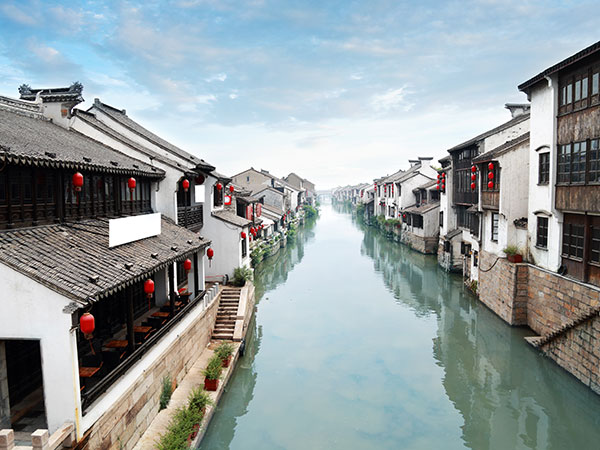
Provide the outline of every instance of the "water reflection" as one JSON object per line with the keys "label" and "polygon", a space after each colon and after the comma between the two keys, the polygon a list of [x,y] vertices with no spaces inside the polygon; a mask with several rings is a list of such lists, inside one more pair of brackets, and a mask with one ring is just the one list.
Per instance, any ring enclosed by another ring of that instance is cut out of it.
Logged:
{"label": "water reflection", "polygon": [[444,371],[443,384],[446,394],[463,417],[462,436],[466,446],[473,449],[501,449],[516,448],[539,449],[599,449],[600,398],[527,345],[522,338],[528,334],[528,330],[509,327],[464,290],[460,277],[447,274],[438,267],[434,257],[419,254],[402,245],[393,244],[380,232],[355,220],[356,226],[364,232],[362,252],[373,259],[375,270],[381,273],[385,284],[398,301],[410,307],[416,315],[434,314],[438,321],[438,330],[433,342],[433,355]]}
{"label": "water reflection", "polygon": [[600,440],[600,398],[524,343],[525,330],[510,328],[463,289],[461,279],[438,268],[435,257],[421,255],[353,219],[349,213],[326,207],[315,228],[300,230],[297,243],[262,263],[256,271],[257,298],[261,298],[248,340],[248,351],[236,370],[207,433],[202,449],[455,449],[596,449]]}

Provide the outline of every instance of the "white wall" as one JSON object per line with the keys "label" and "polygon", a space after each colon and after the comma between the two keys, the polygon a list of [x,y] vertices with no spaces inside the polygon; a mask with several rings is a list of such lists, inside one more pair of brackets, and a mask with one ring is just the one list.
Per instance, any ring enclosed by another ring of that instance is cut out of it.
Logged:
{"label": "white wall", "polygon": [[[500,186],[498,242],[491,241],[492,211],[485,211],[483,218],[484,224],[481,238],[483,250],[501,256],[505,256],[502,250],[509,245],[521,246],[525,243],[520,242],[521,236],[514,224],[514,220],[527,217],[528,209],[529,173],[529,143],[524,143],[517,148],[500,156],[497,161],[500,167]],[[487,181],[487,170],[480,176]],[[525,252],[527,248],[523,247],[521,251]]]}
{"label": "white wall", "polygon": [[75,332],[70,333],[72,315],[61,311],[71,302],[67,298],[4,265],[0,265],[0,286],[2,286],[2,314],[0,314],[0,340],[9,339],[34,339],[40,341],[44,390],[44,396],[49,432],[54,432],[66,422],[77,422],[80,409],[77,348]]}
{"label": "white wall", "polygon": [[[557,77],[553,76],[550,83],[540,83],[531,90],[531,122],[529,160],[529,188],[528,211],[529,256],[533,259],[534,263],[544,268],[554,271],[558,270],[561,264],[560,252],[562,239],[561,233],[563,217],[562,213],[554,208],[555,199],[556,167],[557,160],[556,155],[556,117],[558,97],[558,82]],[[551,213],[548,222],[548,246],[547,250],[536,248],[537,217],[533,212],[543,210]],[[539,153],[550,151],[549,183],[545,185],[538,185],[538,157]],[[544,146],[548,147],[539,151],[535,151]]]}

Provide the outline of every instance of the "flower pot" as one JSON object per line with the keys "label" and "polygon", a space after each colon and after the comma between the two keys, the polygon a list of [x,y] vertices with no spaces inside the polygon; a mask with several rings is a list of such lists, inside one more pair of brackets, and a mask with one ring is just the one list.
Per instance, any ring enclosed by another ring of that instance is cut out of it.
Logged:
{"label": "flower pot", "polygon": [[216,391],[217,389],[219,380],[217,379],[205,379],[204,384],[204,389],[208,391]]}
{"label": "flower pot", "polygon": [[224,359],[222,359],[222,366],[225,367],[229,367],[232,357],[231,355]]}
{"label": "flower pot", "polygon": [[518,254],[513,254],[515,255],[508,255],[507,258],[510,262],[515,263],[521,263],[522,261],[522,255]]}

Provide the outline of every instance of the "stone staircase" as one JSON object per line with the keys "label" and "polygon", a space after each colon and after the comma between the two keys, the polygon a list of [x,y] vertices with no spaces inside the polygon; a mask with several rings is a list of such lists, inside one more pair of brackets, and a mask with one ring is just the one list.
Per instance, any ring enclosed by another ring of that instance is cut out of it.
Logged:
{"label": "stone staircase", "polygon": [[236,321],[238,314],[238,309],[240,298],[241,288],[230,286],[224,286],[221,296],[214,329],[212,335],[212,339],[217,340],[233,340]]}
{"label": "stone staircase", "polygon": [[600,315],[600,307],[597,306],[576,315],[569,321],[555,330],[543,336],[534,336],[525,338],[528,343],[537,348],[539,348],[561,335],[587,321],[599,315]]}

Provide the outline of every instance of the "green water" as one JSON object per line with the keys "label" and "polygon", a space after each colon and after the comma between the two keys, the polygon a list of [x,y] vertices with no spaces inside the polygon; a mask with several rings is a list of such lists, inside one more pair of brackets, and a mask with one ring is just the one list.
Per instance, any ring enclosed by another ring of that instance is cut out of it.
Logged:
{"label": "green water", "polygon": [[600,449],[600,398],[530,347],[522,340],[528,331],[507,326],[463,289],[460,277],[442,272],[433,256],[423,256],[385,238],[380,232],[356,223],[349,214],[325,205],[316,226],[300,230],[297,243],[262,263],[256,272],[258,306],[247,340],[247,352],[238,365],[200,448],[207,449]]}

